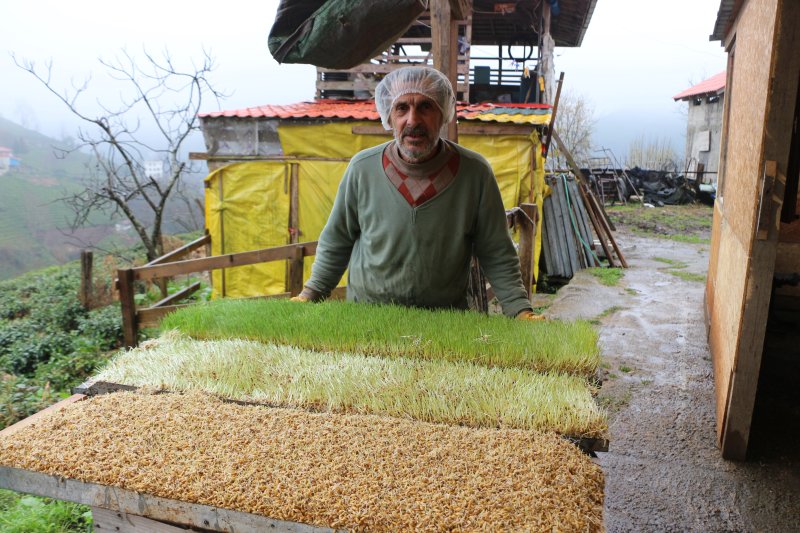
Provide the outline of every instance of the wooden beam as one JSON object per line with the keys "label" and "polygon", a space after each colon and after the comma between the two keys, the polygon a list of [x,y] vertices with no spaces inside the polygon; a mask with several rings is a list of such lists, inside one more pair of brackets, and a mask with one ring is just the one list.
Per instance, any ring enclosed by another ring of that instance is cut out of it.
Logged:
{"label": "wooden beam", "polygon": [[122,269],[117,271],[117,287],[119,295],[123,325],[123,345],[126,347],[134,347],[138,342],[138,329],[136,319],[136,307],[134,297],[134,273],[132,269]]}
{"label": "wooden beam", "polygon": [[201,282],[197,281],[175,293],[164,298],[151,306],[152,308],[168,306],[187,297],[197,291],[201,287]]}
{"label": "wooden beam", "polygon": [[[457,38],[458,26],[452,16],[450,0],[431,0],[430,6],[431,18],[432,51],[435,68],[444,74],[450,81],[455,91],[458,84],[457,73],[458,47]],[[442,126],[442,137],[457,142],[458,134],[455,115],[451,122]]]}
{"label": "wooden beam", "polygon": [[452,18],[456,20],[465,20],[470,16],[472,11],[471,6],[471,2],[468,0],[449,0],[450,9],[452,14]]}
{"label": "wooden beam", "polygon": [[87,396],[83,394],[73,394],[73,395],[50,406],[34,414],[3,429],[0,433],[0,437],[8,437],[24,428],[34,424],[39,420],[65,407],[83,399]]}
{"label": "wooden beam", "polygon": [[105,532],[126,533],[188,533],[184,527],[178,527],[137,515],[109,510],[101,507],[92,506],[91,511],[93,522],[93,531],[101,533]]}
{"label": "wooden beam", "polygon": [[19,492],[103,508],[116,512],[141,516],[154,520],[189,526],[203,530],[244,533],[274,532],[293,533],[335,533],[333,529],[292,522],[277,520],[254,514],[200,504],[180,501],[136,492],[119,487],[79,481],[60,476],[0,466],[0,487]]}
{"label": "wooden beam", "polygon": [[572,171],[579,181],[579,189],[586,207],[596,231],[611,266],[613,266],[613,261],[606,244],[605,239],[607,238],[614,250],[620,263],[623,268],[628,268],[627,263],[622,253],[613,236],[610,225],[596,198],[589,188],[587,179],[583,174],[568,149],[561,140],[554,128],[550,133],[556,142],[559,149],[565,156]]}
{"label": "wooden beam", "polygon": [[141,280],[149,280],[157,278],[224,268],[228,268],[272,261],[290,259],[295,247],[302,247],[306,256],[315,254],[317,242],[308,242],[224,255],[139,267],[131,269],[134,279]]}
{"label": "wooden beam", "polygon": [[559,101],[565,73],[561,72],[558,82],[557,89],[550,122],[548,126],[548,135],[545,143],[544,156],[546,158],[548,154],[552,138],[552,133],[555,127],[555,122],[557,114]]}
{"label": "wooden beam", "polygon": [[538,214],[537,205],[530,203],[520,203],[521,217],[519,214],[515,217],[520,226],[519,241],[519,252],[520,266],[523,283],[525,286],[529,302],[531,297],[532,287],[535,283],[535,278],[533,272],[533,256],[535,245],[535,240]]}
{"label": "wooden beam", "polygon": [[292,297],[299,295],[303,288],[304,260],[303,248],[295,248],[292,256],[289,262],[288,291]]}
{"label": "wooden beam", "polygon": [[89,250],[81,250],[81,273],[79,293],[79,299],[82,305],[86,309],[90,309],[92,305],[93,285],[93,276],[92,272],[93,268],[93,253]]}
{"label": "wooden beam", "polygon": [[209,234],[206,234],[201,237],[175,250],[155,259],[146,265],[147,266],[164,263],[171,262],[190,253],[195,250],[210,243],[211,239]]}

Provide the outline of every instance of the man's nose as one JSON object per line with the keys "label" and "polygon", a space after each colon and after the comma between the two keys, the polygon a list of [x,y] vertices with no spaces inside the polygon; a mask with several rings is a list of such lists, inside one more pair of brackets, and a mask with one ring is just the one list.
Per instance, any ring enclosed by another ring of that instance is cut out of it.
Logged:
{"label": "man's nose", "polygon": [[408,113],[407,118],[407,125],[413,126],[419,123],[419,115],[415,107],[411,106]]}

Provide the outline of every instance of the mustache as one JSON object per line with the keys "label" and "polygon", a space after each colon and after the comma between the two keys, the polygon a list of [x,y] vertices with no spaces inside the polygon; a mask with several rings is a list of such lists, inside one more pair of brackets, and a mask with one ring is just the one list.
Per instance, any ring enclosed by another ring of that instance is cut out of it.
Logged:
{"label": "mustache", "polygon": [[428,135],[428,129],[423,126],[416,126],[412,127],[408,127],[402,130],[402,135],[405,136],[410,135],[415,136]]}

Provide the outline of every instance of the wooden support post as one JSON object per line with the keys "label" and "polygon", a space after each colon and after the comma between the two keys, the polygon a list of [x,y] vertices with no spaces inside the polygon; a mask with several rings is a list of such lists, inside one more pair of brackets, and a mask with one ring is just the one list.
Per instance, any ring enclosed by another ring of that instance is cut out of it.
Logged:
{"label": "wooden support post", "polygon": [[561,91],[563,85],[564,73],[561,72],[558,82],[556,93],[547,134],[547,138],[544,149],[544,157],[547,157],[553,134],[555,122],[557,114]]}
{"label": "wooden support post", "polygon": [[[430,5],[431,19],[432,50],[434,63],[434,67],[445,75],[450,81],[455,93],[457,93],[458,79],[457,67],[458,51],[458,28],[457,21],[453,19],[452,12],[449,0],[432,0]],[[442,137],[457,142],[458,136],[456,118],[454,114],[453,120],[448,124],[442,126]]]}
{"label": "wooden support post", "polygon": [[[299,163],[290,163],[290,169],[289,192],[290,199],[289,204],[289,217],[288,221],[289,237],[289,243],[294,244],[299,242]],[[286,269],[286,279],[285,288],[292,296],[296,296],[302,289],[302,248],[298,248],[293,251],[293,257],[287,262]],[[300,289],[295,293],[297,281],[296,276],[300,276]],[[298,249],[300,252],[300,265],[298,269],[297,265],[297,255]]]}
{"label": "wooden support post", "polygon": [[299,295],[303,288],[304,258],[304,250],[303,246],[297,246],[293,252],[293,256],[289,263],[288,291],[292,297]]}
{"label": "wooden support post", "polygon": [[86,250],[82,250],[81,255],[81,276],[79,294],[79,299],[82,305],[86,310],[91,309],[92,303],[93,281],[93,252]]}
{"label": "wooden support post", "polygon": [[[225,233],[224,218],[225,210],[221,209],[219,212],[219,255],[225,255]],[[222,204],[224,197],[224,190],[223,185],[224,171],[220,171],[218,179],[218,201]],[[221,286],[220,289],[220,296],[224,298],[226,295],[226,270],[223,268],[220,273]]]}
{"label": "wooden support post", "polygon": [[538,212],[536,204],[522,203],[520,206],[521,213],[518,213],[516,218],[520,228],[519,239],[519,251],[520,265],[523,283],[525,286],[529,300],[531,299],[532,287],[537,282],[533,273],[533,257],[535,246],[535,240]]}
{"label": "wooden support post", "polygon": [[136,307],[134,299],[134,271],[131,269],[121,269],[117,271],[117,286],[119,294],[123,324],[123,338],[125,347],[135,347],[138,343],[138,328],[136,312]]}
{"label": "wooden support post", "polygon": [[608,240],[605,234],[603,226],[600,224],[587,196],[587,194],[591,194],[591,192],[587,193],[582,182],[578,184],[578,189],[590,220],[593,227],[594,228],[607,259],[610,267],[614,267],[615,265],[611,251],[608,245]]}

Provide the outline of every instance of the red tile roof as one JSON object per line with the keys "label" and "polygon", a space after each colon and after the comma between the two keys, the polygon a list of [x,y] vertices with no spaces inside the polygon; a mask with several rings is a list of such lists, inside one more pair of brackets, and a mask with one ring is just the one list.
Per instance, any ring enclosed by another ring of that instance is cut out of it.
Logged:
{"label": "red tile roof", "polygon": [[[380,119],[373,100],[339,100],[322,99],[314,101],[285,105],[266,105],[235,110],[201,113],[199,117],[206,118],[227,117],[250,118],[327,118],[369,120],[376,121]],[[481,114],[490,112],[495,109],[502,108],[504,113],[518,109],[520,114],[529,114],[533,109],[549,110],[551,106],[544,104],[528,104],[483,103],[479,104],[458,104],[458,117],[465,119],[473,118]]]}
{"label": "red tile roof", "polygon": [[724,91],[726,80],[726,71],[722,71],[714,76],[673,96],[674,101],[687,99],[698,96],[710,94],[718,94]]}

